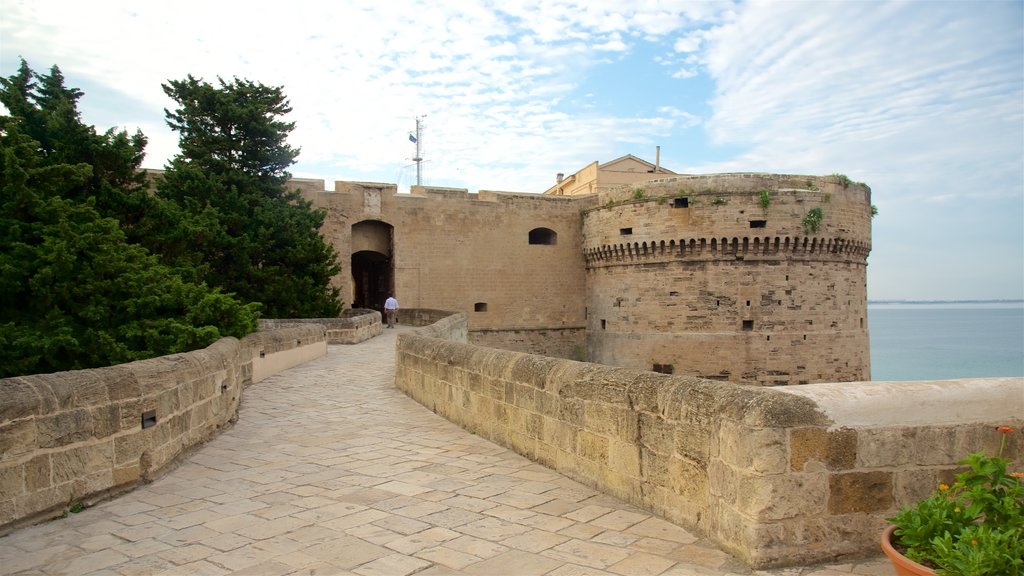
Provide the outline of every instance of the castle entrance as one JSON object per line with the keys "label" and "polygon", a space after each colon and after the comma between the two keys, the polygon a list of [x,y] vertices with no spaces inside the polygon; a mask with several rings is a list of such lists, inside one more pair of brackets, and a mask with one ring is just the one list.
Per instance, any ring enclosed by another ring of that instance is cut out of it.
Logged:
{"label": "castle entrance", "polygon": [[352,244],[351,267],[353,282],[353,300],[352,307],[378,310],[382,312],[384,301],[394,290],[392,247],[393,226],[379,221],[362,221],[353,225],[351,234]]}

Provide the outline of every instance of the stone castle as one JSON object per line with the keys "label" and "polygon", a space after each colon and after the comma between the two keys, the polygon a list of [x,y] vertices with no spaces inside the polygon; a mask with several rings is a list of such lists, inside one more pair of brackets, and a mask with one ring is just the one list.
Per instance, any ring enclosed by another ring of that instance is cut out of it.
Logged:
{"label": "stone castle", "polygon": [[[402,302],[401,323],[418,327],[395,338],[395,386],[426,407],[474,433],[573,478],[703,534],[753,568],[819,562],[874,553],[887,518],[952,478],[964,453],[1003,450],[995,426],[1024,427],[1024,377],[912,382],[869,382],[865,276],[871,224],[870,190],[839,176],[813,177],[763,174],[679,175],[629,155],[562,177],[543,195],[415,187],[405,195],[389,184],[338,182],[329,193],[321,180],[294,180],[304,196],[329,213],[322,232],[340,254],[344,270],[336,280],[351,307],[379,309],[390,292]],[[328,354],[328,343],[358,343],[382,333],[379,313],[364,311],[347,318],[261,320],[261,330],[241,339],[225,338],[204,349],[103,368],[0,379],[0,534],[67,511],[73,503],[89,505],[159,477],[237,418],[244,390],[270,376]],[[1019,462],[1024,455],[1020,434],[1007,438],[1005,455]]]}
{"label": "stone castle", "polygon": [[380,309],[391,292],[405,308],[428,308],[467,312],[471,341],[481,345],[625,367],[763,385],[777,385],[870,380],[866,293],[866,259],[871,247],[871,189],[840,176],[804,176],[757,174],[680,175],[630,155],[602,164],[594,163],[567,178],[559,173],[556,184],[542,195],[414,186],[409,194],[399,194],[394,184],[337,181],[329,192],[322,180],[291,180],[309,201],[328,212],[322,233],[339,253],[343,269],[336,281],[350,307]]}

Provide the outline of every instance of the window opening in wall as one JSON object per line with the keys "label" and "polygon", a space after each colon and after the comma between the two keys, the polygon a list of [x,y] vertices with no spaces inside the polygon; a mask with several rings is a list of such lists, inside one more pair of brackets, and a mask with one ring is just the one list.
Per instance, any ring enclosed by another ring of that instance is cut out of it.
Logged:
{"label": "window opening in wall", "polygon": [[770,341],[771,340],[771,336],[769,334],[766,338],[766,341]]}
{"label": "window opening in wall", "polygon": [[631,235],[632,233],[632,228],[630,227],[628,228],[620,228],[620,235]]}
{"label": "window opening in wall", "polygon": [[528,240],[530,245],[555,245],[557,241],[557,233],[551,229],[545,228],[535,228],[529,232]]}
{"label": "window opening in wall", "polygon": [[862,318],[860,318],[860,328],[863,328],[864,326],[864,319]]}
{"label": "window opening in wall", "polygon": [[716,300],[716,307],[720,306],[720,300]]}
{"label": "window opening in wall", "polygon": [[753,320],[743,320],[742,323],[742,327],[743,331],[752,331],[754,326]]}
{"label": "window opening in wall", "polygon": [[766,220],[753,220],[749,222],[750,228],[766,228]]}
{"label": "window opening in wall", "polygon": [[665,374],[673,374],[674,370],[674,366],[671,364],[661,364],[655,363],[652,370],[653,372]]}
{"label": "window opening in wall", "polygon": [[672,296],[678,296],[679,294],[679,292],[677,291],[670,291],[669,295]]}
{"label": "window opening in wall", "polygon": [[749,301],[746,301],[746,306],[748,306],[749,307],[751,305],[751,301],[747,300]]}
{"label": "window opening in wall", "polygon": [[683,197],[673,199],[673,208],[688,208],[688,198]]}
{"label": "window opening in wall", "polygon": [[603,318],[600,322],[601,328],[602,330],[606,329],[606,320],[604,319]]}
{"label": "window opening in wall", "polygon": [[479,302],[474,304],[474,312],[486,312],[487,310],[487,303],[483,302]]}

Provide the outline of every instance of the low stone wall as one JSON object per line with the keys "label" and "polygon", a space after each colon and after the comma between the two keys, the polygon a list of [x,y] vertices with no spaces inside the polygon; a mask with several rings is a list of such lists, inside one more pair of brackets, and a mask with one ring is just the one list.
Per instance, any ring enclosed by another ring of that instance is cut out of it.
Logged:
{"label": "low stone wall", "polygon": [[161,476],[189,449],[212,438],[221,428],[236,418],[243,388],[277,372],[326,354],[327,343],[323,325],[315,324],[254,333],[240,340],[226,337],[204,349],[103,368],[0,379],[0,535],[26,524],[59,515],[75,502],[90,504]]}
{"label": "low stone wall", "polygon": [[307,324],[319,324],[326,327],[327,344],[357,344],[381,334],[382,330],[381,313],[374,310],[364,309],[346,309],[341,318],[291,319],[260,319],[260,330],[269,330],[287,326]]}
{"label": "low stone wall", "polygon": [[[424,327],[429,326],[453,316],[454,312],[440,310],[420,308],[401,308],[397,314],[397,321],[401,324],[409,325],[419,327]],[[468,324],[465,314],[462,314],[463,322]]]}
{"label": "low stone wall", "polygon": [[[427,407],[467,429],[577,479],[704,534],[755,568],[810,563],[877,553],[879,532],[901,507],[931,492],[940,480],[949,480],[967,452],[998,449],[996,425],[1024,425],[1024,378],[1013,378],[907,383],[868,382],[767,388],[611,367],[486,348],[442,339],[433,331],[399,335],[397,346],[396,382],[399,388]],[[1018,433],[1007,442],[1007,455],[1024,461],[1024,446]]]}

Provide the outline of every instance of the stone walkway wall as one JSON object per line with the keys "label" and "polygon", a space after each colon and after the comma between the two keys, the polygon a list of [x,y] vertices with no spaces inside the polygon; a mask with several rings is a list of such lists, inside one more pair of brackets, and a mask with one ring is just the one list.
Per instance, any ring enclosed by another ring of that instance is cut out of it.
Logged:
{"label": "stone walkway wall", "polygon": [[[1024,378],[962,380],[926,383],[849,383],[770,388],[665,375],[486,348],[409,333],[398,338],[396,381],[400,388],[425,406],[469,430],[572,477],[700,532],[755,567],[803,564],[866,554],[874,550],[887,518],[949,479],[968,452],[998,449],[997,425],[1021,426],[1024,413]],[[1006,444],[1007,455],[1024,462],[1024,445],[1016,435]]]}

